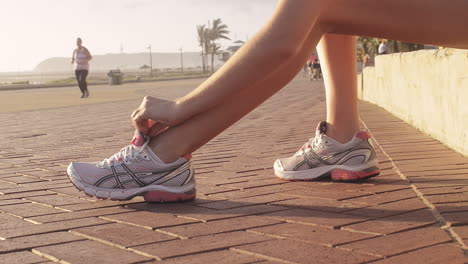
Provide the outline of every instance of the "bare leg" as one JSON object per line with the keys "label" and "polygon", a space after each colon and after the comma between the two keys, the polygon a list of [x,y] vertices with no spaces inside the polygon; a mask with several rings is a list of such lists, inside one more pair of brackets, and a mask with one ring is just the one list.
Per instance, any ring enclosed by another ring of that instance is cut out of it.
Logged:
{"label": "bare leg", "polygon": [[327,108],[327,135],[336,140],[342,143],[348,142],[359,129],[359,116],[357,100],[357,82],[356,49],[356,37],[343,35],[329,34],[325,34],[322,38],[318,46],[318,50],[325,84]]}
{"label": "bare leg", "polygon": [[[312,50],[304,53],[304,49],[287,59],[285,63],[271,69],[273,74],[262,72],[240,70],[232,63],[220,70],[214,78],[194,91],[183,99],[187,104],[192,117],[176,127],[172,128],[154,140],[153,147],[164,161],[171,161],[182,155],[193,151],[239,119],[273,94],[288,82],[295,74]],[[468,44],[468,39],[465,33],[465,29],[468,25],[464,12],[468,7],[468,2],[461,0],[454,0],[448,13],[444,0],[414,0],[410,1],[396,0],[385,0],[377,2],[370,0],[359,0],[353,1],[337,0],[331,2],[329,8],[321,10],[317,23],[307,24],[317,28],[317,24],[323,26],[326,32],[354,35],[363,35],[403,40],[412,42],[429,43],[466,48]],[[323,34],[323,30],[312,30],[306,41],[300,40],[304,48],[310,43],[316,44]],[[332,96],[333,88],[327,91],[330,101],[330,107],[337,103],[338,97],[344,97],[340,88],[334,90],[335,94],[339,90],[340,96]],[[246,48],[233,62],[246,63],[243,59],[250,53]],[[293,4],[305,4],[313,1],[284,1]],[[244,82],[250,77],[257,78],[253,83]],[[357,120],[357,107],[352,106],[355,112],[353,120]],[[356,89],[352,87],[346,90],[353,95]],[[340,113],[344,109],[335,109],[335,113]],[[293,73],[288,73],[290,68],[294,69]],[[213,122],[220,123],[213,127]],[[337,81],[334,87],[339,87]],[[347,55],[355,56],[352,52]],[[303,11],[295,9],[298,13]],[[228,80],[226,76],[232,76]],[[256,66],[262,68],[261,64]]]}
{"label": "bare leg", "polygon": [[152,138],[150,145],[155,153],[165,162],[170,162],[177,159],[184,154],[191,153],[206,143],[233,124],[266,100],[286,85],[291,80],[296,76],[298,71],[313,51],[319,41],[321,29],[316,26],[309,35],[301,51],[291,60],[283,65],[275,72],[254,87],[241,89],[240,91],[214,108],[200,114],[196,115],[179,125],[171,128],[157,136]]}

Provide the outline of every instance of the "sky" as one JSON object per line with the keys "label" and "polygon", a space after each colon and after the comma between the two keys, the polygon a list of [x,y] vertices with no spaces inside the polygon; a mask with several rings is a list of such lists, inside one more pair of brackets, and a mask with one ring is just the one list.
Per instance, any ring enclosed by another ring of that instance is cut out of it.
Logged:
{"label": "sky", "polygon": [[[278,0],[112,0],[1,0],[0,17],[0,72],[16,72],[32,70],[40,62],[51,57],[70,57],[76,45],[76,38],[81,36],[84,45],[94,54],[120,53],[122,48],[124,53],[145,52],[150,43],[154,52],[178,52],[181,47],[185,51],[199,51],[197,40],[196,25],[205,24],[216,18],[221,18],[231,32],[229,36],[234,40],[245,40],[253,36],[269,18]],[[226,47],[232,42],[224,41],[222,45]]]}

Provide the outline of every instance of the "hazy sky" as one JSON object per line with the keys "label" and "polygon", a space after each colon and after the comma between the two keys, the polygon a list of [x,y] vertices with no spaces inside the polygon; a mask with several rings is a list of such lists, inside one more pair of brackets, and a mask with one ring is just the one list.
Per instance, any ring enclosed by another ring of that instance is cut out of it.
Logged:
{"label": "hazy sky", "polygon": [[[196,24],[204,24],[215,18],[221,18],[231,31],[230,38],[244,40],[254,34],[266,21],[272,13],[277,1],[273,0],[74,0],[1,0],[0,19],[0,72],[32,70],[39,62],[47,58],[71,56],[77,37],[81,37],[84,45],[94,54],[119,53],[122,44],[123,52],[144,52],[150,42],[153,52],[177,52],[180,47],[185,51],[198,51]],[[230,42],[222,42],[225,46]]]}

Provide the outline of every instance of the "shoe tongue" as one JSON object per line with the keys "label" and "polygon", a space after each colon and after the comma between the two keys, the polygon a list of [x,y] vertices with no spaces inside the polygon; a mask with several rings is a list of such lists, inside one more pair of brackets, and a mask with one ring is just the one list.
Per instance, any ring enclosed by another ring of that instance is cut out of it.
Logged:
{"label": "shoe tongue", "polygon": [[131,142],[132,145],[139,147],[143,146],[146,141],[146,138],[143,133],[142,133],[137,130],[136,129],[133,138]]}
{"label": "shoe tongue", "polygon": [[317,126],[316,130],[316,134],[317,136],[321,134],[325,134],[326,130],[326,123],[325,121],[321,121]]}

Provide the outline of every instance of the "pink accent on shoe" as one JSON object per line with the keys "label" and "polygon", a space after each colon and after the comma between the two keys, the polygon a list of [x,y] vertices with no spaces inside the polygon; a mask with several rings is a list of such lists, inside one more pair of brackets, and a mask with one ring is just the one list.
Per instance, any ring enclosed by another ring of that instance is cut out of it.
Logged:
{"label": "pink accent on shoe", "polygon": [[370,135],[368,132],[362,131],[364,132],[358,132],[355,136],[364,140],[366,140],[372,137]]}
{"label": "pink accent on shoe", "polygon": [[371,172],[357,171],[354,172],[340,169],[336,169],[331,172],[331,176],[332,180],[337,181],[343,181],[347,182],[351,181],[355,181],[376,176],[380,173],[380,170],[376,170]]}
{"label": "pink accent on shoe", "polygon": [[194,192],[189,194],[185,193],[174,193],[158,191],[148,191],[144,196],[145,201],[150,202],[175,202],[191,200],[195,198],[196,197],[196,193]]}
{"label": "pink accent on shoe", "polygon": [[185,154],[187,155],[183,155],[182,157],[188,160],[192,159],[192,154]]}
{"label": "pink accent on shoe", "polygon": [[145,143],[145,139],[143,134],[137,130],[136,129],[132,140],[131,143],[132,144],[138,147],[140,147]]}

